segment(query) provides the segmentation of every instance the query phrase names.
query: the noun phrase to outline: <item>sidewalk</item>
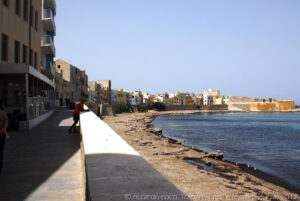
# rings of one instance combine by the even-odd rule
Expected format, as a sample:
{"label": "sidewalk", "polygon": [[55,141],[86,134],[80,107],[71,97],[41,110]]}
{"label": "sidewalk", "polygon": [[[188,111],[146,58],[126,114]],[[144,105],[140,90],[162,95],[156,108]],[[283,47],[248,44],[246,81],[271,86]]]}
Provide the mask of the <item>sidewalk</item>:
{"label": "sidewalk", "polygon": [[6,144],[4,156],[4,165],[2,175],[0,175],[0,200],[14,201],[27,200],[85,200],[85,195],[84,191],[85,187],[83,173],[80,145],[80,134],[68,134],[68,128],[72,123],[72,112],[60,107],[56,113],[46,121],[29,131],[10,132]]}

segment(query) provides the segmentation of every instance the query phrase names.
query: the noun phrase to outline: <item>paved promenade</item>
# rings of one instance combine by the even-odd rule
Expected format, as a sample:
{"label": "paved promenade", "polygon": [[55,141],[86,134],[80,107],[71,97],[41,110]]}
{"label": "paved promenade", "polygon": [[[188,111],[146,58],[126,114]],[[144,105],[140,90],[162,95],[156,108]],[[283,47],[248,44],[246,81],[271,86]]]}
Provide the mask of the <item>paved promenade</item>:
{"label": "paved promenade", "polygon": [[72,112],[65,109],[60,109],[54,115],[44,122],[30,131],[22,132],[9,132],[9,138],[6,144],[4,158],[4,166],[2,174],[0,177],[0,200],[10,201],[33,200],[85,200],[83,170],[81,162],[80,139],[80,134],[69,134],[67,129],[72,123]]}

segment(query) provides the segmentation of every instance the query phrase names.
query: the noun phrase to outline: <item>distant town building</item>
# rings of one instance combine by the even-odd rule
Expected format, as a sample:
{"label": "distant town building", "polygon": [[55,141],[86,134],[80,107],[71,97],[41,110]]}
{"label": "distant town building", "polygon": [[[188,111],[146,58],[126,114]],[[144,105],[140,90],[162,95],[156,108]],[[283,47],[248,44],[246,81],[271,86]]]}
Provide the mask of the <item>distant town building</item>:
{"label": "distant town building", "polygon": [[98,80],[97,83],[101,85],[102,91],[102,99],[104,103],[110,104],[112,103],[111,98],[111,80]]}
{"label": "distant town building", "polygon": [[229,100],[229,99],[224,96],[214,96],[214,105],[223,105],[228,104]]}
{"label": "distant town building", "polygon": [[127,100],[127,92],[122,89],[118,89],[118,94],[117,92],[118,96],[118,104],[124,104],[128,103]]}
{"label": "distant town building", "polygon": [[131,105],[136,106],[141,105],[143,102],[143,93],[142,95],[141,91],[136,91],[130,94],[130,100],[129,100]]}
{"label": "distant town building", "polygon": [[176,93],[170,93],[169,96],[169,104],[172,105],[186,105],[186,93],[174,92]]}
{"label": "distant town building", "polygon": [[156,95],[154,99],[154,102],[160,102],[166,104],[166,105],[169,104],[169,94],[165,93],[157,95]]}
{"label": "distant town building", "polygon": [[119,104],[118,101],[118,90],[112,89],[111,90],[111,104],[115,105],[118,104]]}
{"label": "distant town building", "polygon": [[[16,125],[22,129],[30,129],[51,115],[55,106],[55,86],[53,82],[55,74],[53,66],[53,59],[55,55],[55,47],[54,43],[55,29],[55,24],[54,19],[56,12],[56,7],[55,0],[13,1],[6,0],[0,3],[0,11],[1,15],[0,26],[0,42],[1,46],[0,53],[0,98],[3,102],[5,109],[7,113],[17,115],[18,121]],[[49,18],[49,13],[51,13],[51,18]]]}
{"label": "distant town building", "polygon": [[206,105],[213,105],[213,95],[208,94],[204,94],[203,97],[203,104]]}
{"label": "distant town building", "polygon": [[94,81],[90,81],[92,82],[88,82],[88,98],[89,96],[88,102],[93,103],[99,104],[103,101],[101,101],[102,94],[101,89],[101,85]]}
{"label": "distant town building", "polygon": [[202,105],[203,105],[203,95],[202,94],[198,94],[198,95],[193,94],[191,95],[194,101],[195,105],[199,106]]}
{"label": "distant town building", "polygon": [[65,106],[67,105],[69,100],[70,100],[71,89],[70,82],[64,79],[63,78],[63,73],[64,73],[63,69],[59,68],[57,68],[55,64],[54,64],[56,72],[55,75],[55,81],[56,89],[55,87],[56,94],[56,98],[59,102],[60,107],[61,106]]}
{"label": "distant town building", "polygon": [[85,69],[83,69],[79,68],[81,74],[80,75],[80,90],[81,90],[80,92],[82,96],[87,96],[88,94],[88,75],[86,73]]}
{"label": "distant town building", "polygon": [[55,68],[57,73],[61,72],[62,74],[62,78],[64,81],[69,83],[70,89],[66,89],[64,94],[61,94],[61,96],[56,98],[58,98],[63,99],[66,103],[66,101],[75,102],[80,101],[81,97],[87,95],[88,88],[87,75],[85,74],[85,70],[75,66],[61,59],[59,59],[55,61]]}
{"label": "distant town building", "polygon": [[143,104],[148,105],[148,106],[153,105],[155,97],[155,96],[145,92],[143,94]]}
{"label": "distant town building", "polygon": [[204,92],[203,91],[203,96],[206,95],[219,96],[220,96],[220,90],[214,90],[210,89],[208,90]]}
{"label": "distant town building", "polygon": [[187,93],[185,99],[186,99],[185,103],[186,101],[186,105],[196,105],[195,101],[192,95],[188,94]]}

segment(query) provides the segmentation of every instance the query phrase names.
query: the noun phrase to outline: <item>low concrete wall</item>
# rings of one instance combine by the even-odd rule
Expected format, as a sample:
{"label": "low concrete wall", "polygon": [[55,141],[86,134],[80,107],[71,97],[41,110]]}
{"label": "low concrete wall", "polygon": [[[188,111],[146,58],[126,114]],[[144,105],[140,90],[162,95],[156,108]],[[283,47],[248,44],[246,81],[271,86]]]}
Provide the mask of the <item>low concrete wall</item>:
{"label": "low concrete wall", "polygon": [[244,103],[238,103],[236,104],[229,104],[228,106],[228,110],[233,111],[250,111],[250,105],[251,104],[247,103],[242,104]]}
{"label": "low concrete wall", "polygon": [[101,116],[105,115],[108,116],[112,116],[116,113],[115,112],[117,105],[102,104],[88,103],[87,105],[97,116]]}
{"label": "low concrete wall", "polygon": [[86,166],[87,186],[88,191],[86,199],[95,201],[102,200],[118,201],[121,200],[145,200],[140,196],[150,195],[154,195],[156,200],[166,200],[165,195],[183,195],[180,191],[140,156],[134,149],[106,124],[92,112],[85,112],[80,115],[81,134],[84,153],[84,158]]}
{"label": "low concrete wall", "polygon": [[167,111],[180,110],[199,110],[197,109],[202,110],[228,110],[228,105],[203,105],[199,106],[193,105],[167,105],[166,108]]}
{"label": "low concrete wall", "polygon": [[200,105],[200,110],[228,110],[228,105],[202,105],[201,107]]}
{"label": "low concrete wall", "polygon": [[175,110],[196,110],[199,108],[195,105],[188,106],[182,105],[166,105],[166,110],[170,111]]}

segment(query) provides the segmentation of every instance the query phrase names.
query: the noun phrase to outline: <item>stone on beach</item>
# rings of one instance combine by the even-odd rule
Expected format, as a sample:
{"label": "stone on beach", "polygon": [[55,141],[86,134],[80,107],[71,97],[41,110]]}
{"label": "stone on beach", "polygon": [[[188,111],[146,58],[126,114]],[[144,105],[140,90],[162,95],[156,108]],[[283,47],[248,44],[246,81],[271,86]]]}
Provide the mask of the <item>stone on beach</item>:
{"label": "stone on beach", "polygon": [[219,160],[223,159],[224,155],[224,153],[220,152],[210,152],[212,153],[208,153],[205,157],[216,159],[221,159]]}
{"label": "stone on beach", "polygon": [[161,134],[162,133],[162,129],[160,128],[152,128],[151,127],[150,132],[156,134]]}

